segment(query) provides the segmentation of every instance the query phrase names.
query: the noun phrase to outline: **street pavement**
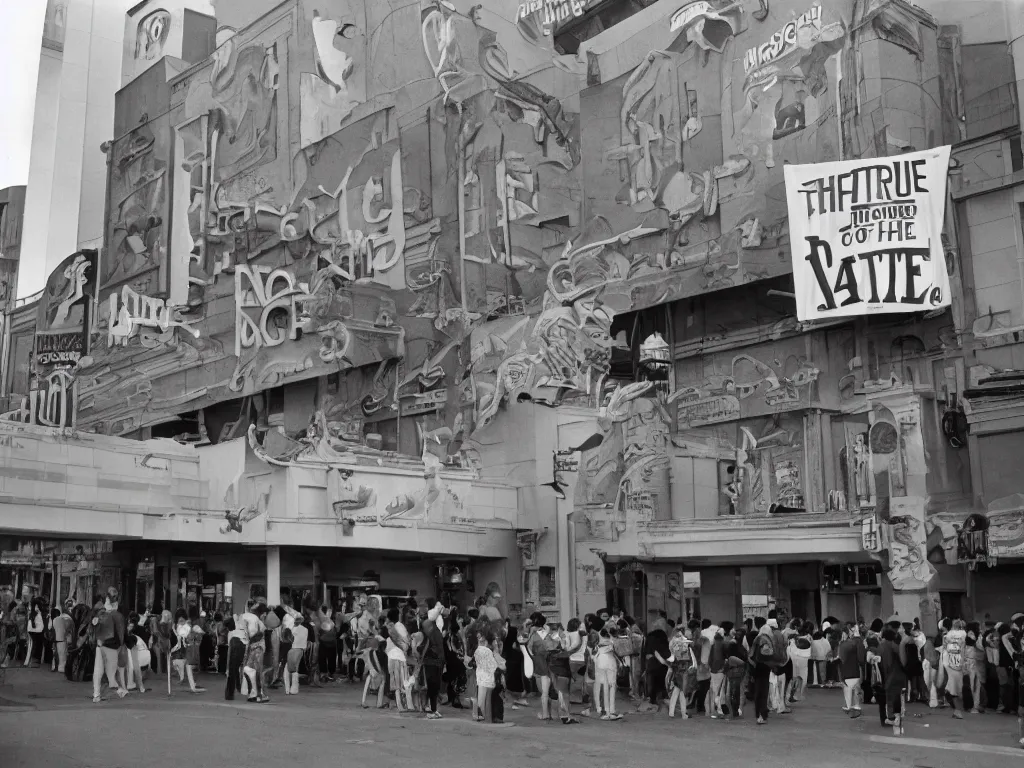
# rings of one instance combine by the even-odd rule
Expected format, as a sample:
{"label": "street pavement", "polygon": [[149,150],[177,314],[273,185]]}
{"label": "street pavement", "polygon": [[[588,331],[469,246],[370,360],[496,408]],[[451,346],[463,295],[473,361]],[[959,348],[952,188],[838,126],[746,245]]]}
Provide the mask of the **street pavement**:
{"label": "street pavement", "polygon": [[47,670],[9,669],[0,690],[0,768],[137,768],[141,765],[177,764],[191,768],[275,765],[294,761],[304,768],[366,766],[466,767],[549,764],[564,768],[632,768],[713,763],[716,768],[874,767],[951,768],[997,756],[1024,765],[1024,750],[1017,746],[1017,718],[999,714],[970,715],[958,722],[946,711],[911,704],[904,737],[879,726],[876,707],[865,708],[864,716],[854,721],[843,714],[840,690],[812,690],[790,715],[772,716],[766,725],[757,726],[747,705],[741,722],[693,718],[685,720],[628,712],[619,723],[582,718],[579,726],[539,722],[537,700],[517,711],[506,708],[506,726],[472,723],[467,712],[444,707],[445,719],[430,722],[419,715],[359,707],[361,688],[344,682],[319,690],[304,687],[297,698],[271,690],[272,702],[262,705],[223,700],[224,678],[208,675],[199,676],[207,691],[196,696],[175,684],[168,698],[165,679],[155,680],[149,692],[92,704],[90,683],[71,683]]}

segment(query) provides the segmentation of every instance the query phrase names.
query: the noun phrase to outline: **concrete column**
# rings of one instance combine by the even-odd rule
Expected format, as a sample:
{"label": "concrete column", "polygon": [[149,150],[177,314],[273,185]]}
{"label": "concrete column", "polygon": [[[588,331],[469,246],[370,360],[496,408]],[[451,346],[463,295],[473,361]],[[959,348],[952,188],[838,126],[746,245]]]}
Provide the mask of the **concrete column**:
{"label": "concrete column", "polygon": [[278,605],[280,599],[281,587],[280,573],[281,569],[280,564],[280,546],[268,546],[266,550],[267,572],[267,603],[269,608]]}

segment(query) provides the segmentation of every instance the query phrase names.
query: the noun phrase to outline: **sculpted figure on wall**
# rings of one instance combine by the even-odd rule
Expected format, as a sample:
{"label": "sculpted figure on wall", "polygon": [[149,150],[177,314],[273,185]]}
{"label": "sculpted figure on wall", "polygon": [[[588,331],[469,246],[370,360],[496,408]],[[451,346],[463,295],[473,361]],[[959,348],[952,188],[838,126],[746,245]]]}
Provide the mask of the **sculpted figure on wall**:
{"label": "sculpted figure on wall", "polygon": [[135,51],[135,58],[144,61],[154,61],[160,58],[169,34],[172,21],[171,15],[166,9],[159,9],[151,12],[139,21],[136,34]]}
{"label": "sculpted figure on wall", "polygon": [[[103,287],[140,276],[162,268],[166,258],[167,234],[164,226],[167,215],[167,159],[166,133],[162,126],[144,125],[109,145],[110,159],[110,220],[106,250],[100,282]],[[146,285],[155,289],[158,281],[148,278]]]}
{"label": "sculpted figure on wall", "polygon": [[312,145],[337,131],[351,114],[355,106],[366,101],[365,25],[361,5],[354,3],[345,3],[337,10],[337,18],[321,18],[318,11],[314,11],[312,22],[312,35],[318,72],[304,72],[300,74],[300,149]]}

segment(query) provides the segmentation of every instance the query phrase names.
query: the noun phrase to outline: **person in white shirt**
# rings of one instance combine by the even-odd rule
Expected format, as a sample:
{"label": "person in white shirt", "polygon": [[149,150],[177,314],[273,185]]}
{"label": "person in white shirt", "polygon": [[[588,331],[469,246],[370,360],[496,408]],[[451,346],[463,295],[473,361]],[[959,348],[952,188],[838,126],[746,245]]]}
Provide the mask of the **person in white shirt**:
{"label": "person in white shirt", "polygon": [[56,671],[62,674],[65,670],[67,657],[67,644],[68,640],[73,633],[73,621],[69,613],[67,606],[65,605],[64,609],[52,622],[54,637],[55,648],[54,661]]}
{"label": "person in white shirt", "polygon": [[288,653],[284,674],[284,685],[286,694],[295,695],[299,694],[299,672],[301,661],[306,652],[309,642],[309,632],[306,626],[300,620],[296,620],[292,615],[287,614],[282,624],[282,632],[291,632],[291,647]]}
{"label": "person in white shirt", "polygon": [[386,652],[388,660],[388,673],[390,690],[394,692],[396,705],[399,712],[403,711],[402,697],[404,692],[407,697],[407,708],[413,710],[412,692],[405,690],[408,676],[408,661],[406,653],[410,646],[410,639],[408,629],[399,621],[400,613],[398,609],[390,609],[387,615],[386,626],[388,634],[386,646]]}
{"label": "person in white shirt", "polygon": [[962,696],[964,656],[966,651],[966,623],[960,619],[956,619],[952,624],[952,629],[944,635],[940,662],[944,668],[946,677],[945,692],[947,698],[952,700],[954,708],[953,717],[957,719],[963,719],[963,700]]}

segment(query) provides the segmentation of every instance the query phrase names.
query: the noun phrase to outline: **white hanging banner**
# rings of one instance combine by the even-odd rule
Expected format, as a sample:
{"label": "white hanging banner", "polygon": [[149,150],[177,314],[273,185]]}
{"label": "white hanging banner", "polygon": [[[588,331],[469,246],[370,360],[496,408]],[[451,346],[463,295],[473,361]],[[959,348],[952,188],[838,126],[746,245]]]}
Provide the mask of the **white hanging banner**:
{"label": "white hanging banner", "polygon": [[929,150],[887,157],[784,167],[797,312],[800,321],[874,314],[918,312],[949,306],[951,298],[941,237],[946,200],[946,187],[950,150],[949,145]]}

